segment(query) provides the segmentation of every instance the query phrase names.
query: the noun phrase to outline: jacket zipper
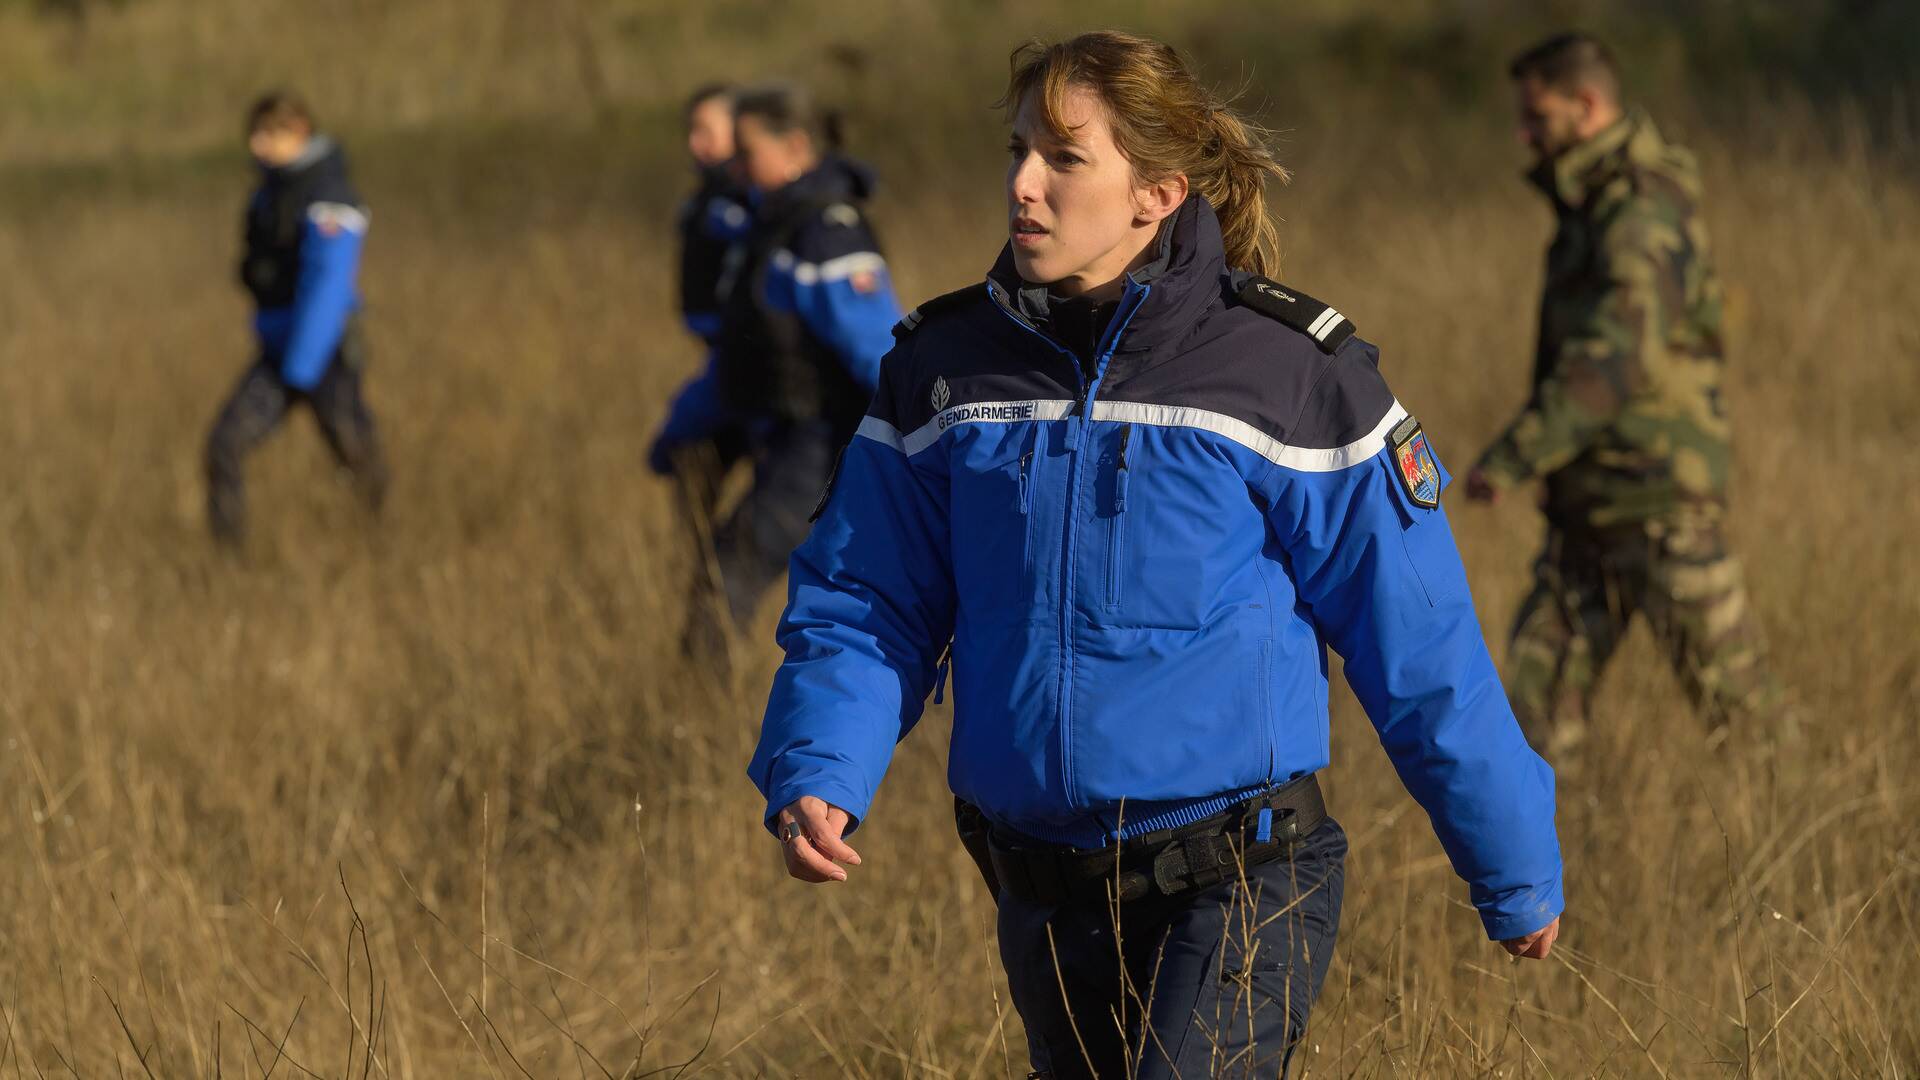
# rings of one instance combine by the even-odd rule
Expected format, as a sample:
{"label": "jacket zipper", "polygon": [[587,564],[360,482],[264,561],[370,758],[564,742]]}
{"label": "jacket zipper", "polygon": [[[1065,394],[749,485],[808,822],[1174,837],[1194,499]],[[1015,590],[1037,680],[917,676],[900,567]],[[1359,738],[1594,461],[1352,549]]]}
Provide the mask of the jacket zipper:
{"label": "jacket zipper", "polygon": [[1073,721],[1071,695],[1073,656],[1071,637],[1075,579],[1074,543],[1077,523],[1077,506],[1087,434],[1091,424],[1091,412],[1109,363],[1121,337],[1149,291],[1149,287],[1136,285],[1129,277],[1127,284],[1131,302],[1115,315],[1104,345],[1097,354],[1092,382],[1086,384],[1079,410],[1080,424],[1074,435],[1075,444],[1063,528],[1064,579],[1061,599],[1060,636],[1061,666],[1058,685],[1058,712],[1061,724],[1063,783],[1069,807],[1075,810],[1083,808],[1077,785],[1072,748]]}
{"label": "jacket zipper", "polygon": [[1069,361],[1082,395],[1067,418],[1072,422],[1078,412],[1079,428],[1074,432],[1062,545],[1063,585],[1060,600],[1060,666],[1057,684],[1057,709],[1061,730],[1063,784],[1070,809],[1081,809],[1073,769],[1070,686],[1073,649],[1071,644],[1074,574],[1074,543],[1078,497],[1086,434],[1098,388],[1122,335],[1152,287],[1140,285],[1127,278],[1128,301],[1115,315],[1094,364],[1094,377],[1089,384],[1076,356],[1008,307],[997,287],[989,287],[998,308],[1011,320],[1054,348]]}
{"label": "jacket zipper", "polygon": [[1108,608],[1116,608],[1122,603],[1122,566],[1124,551],[1124,526],[1130,468],[1128,454],[1132,424],[1127,422],[1121,426],[1118,445],[1108,547],[1108,585],[1106,603]]}

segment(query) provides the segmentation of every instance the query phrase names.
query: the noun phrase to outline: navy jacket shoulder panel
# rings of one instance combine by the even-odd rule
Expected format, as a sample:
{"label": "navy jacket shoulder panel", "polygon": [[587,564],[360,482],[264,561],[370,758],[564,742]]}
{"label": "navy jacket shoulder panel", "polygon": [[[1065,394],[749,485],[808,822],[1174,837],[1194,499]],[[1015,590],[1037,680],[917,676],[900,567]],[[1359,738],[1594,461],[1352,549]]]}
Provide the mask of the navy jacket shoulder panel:
{"label": "navy jacket shoulder panel", "polygon": [[306,192],[308,204],[319,202],[334,203],[358,207],[363,205],[360,195],[344,174],[330,174],[318,178]]}
{"label": "navy jacket shoulder panel", "polygon": [[799,261],[816,264],[853,254],[879,252],[877,239],[864,213],[851,202],[839,202],[827,206],[799,227],[790,238],[789,249]]}
{"label": "navy jacket shoulder panel", "polygon": [[1374,433],[1381,421],[1393,407],[1395,400],[1378,368],[1378,347],[1356,336],[1349,336],[1332,356],[1327,357],[1314,387],[1307,395],[1288,441],[1302,447],[1325,448],[1348,446]]}
{"label": "navy jacket shoulder panel", "polygon": [[1368,434],[1393,404],[1370,359],[1372,346],[1350,335],[1331,356],[1310,336],[1247,306],[1234,303],[1210,315],[1195,336],[1182,343],[1177,353],[1123,374],[1102,397],[1115,400],[1197,409],[1234,418],[1291,447],[1326,449],[1347,445]]}
{"label": "navy jacket shoulder panel", "polygon": [[1010,315],[1000,309],[983,282],[923,302],[896,327],[896,352],[910,352],[913,360],[886,374],[900,389],[897,411],[886,419],[903,433],[914,431],[945,412],[974,404],[1072,399],[1077,396],[1072,366],[1034,331],[1018,326]]}

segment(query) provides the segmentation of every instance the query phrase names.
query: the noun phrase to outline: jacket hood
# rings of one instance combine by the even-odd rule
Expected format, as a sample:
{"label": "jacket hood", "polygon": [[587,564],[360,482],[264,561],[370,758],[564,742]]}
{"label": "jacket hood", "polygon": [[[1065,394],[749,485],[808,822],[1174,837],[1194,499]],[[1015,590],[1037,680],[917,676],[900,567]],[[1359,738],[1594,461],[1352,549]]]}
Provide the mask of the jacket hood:
{"label": "jacket hood", "polygon": [[333,178],[343,178],[347,170],[344,151],[338,142],[328,135],[321,133],[312,136],[299,156],[284,166],[261,166],[262,171],[269,181],[283,182],[297,178],[314,181]]}

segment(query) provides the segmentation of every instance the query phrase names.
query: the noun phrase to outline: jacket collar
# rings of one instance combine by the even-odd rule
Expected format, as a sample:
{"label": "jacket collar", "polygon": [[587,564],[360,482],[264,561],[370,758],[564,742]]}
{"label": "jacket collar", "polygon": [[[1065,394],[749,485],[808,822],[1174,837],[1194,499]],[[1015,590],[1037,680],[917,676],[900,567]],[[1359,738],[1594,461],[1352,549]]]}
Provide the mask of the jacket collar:
{"label": "jacket collar", "polygon": [[[1205,198],[1193,195],[1161,226],[1153,261],[1127,275],[1126,297],[1144,291],[1116,348],[1116,357],[1135,357],[1185,337],[1211,308],[1223,303],[1226,263],[1223,242],[1217,217]],[[1016,270],[1009,242],[988,274],[988,289],[998,303],[1029,322],[1044,325],[1050,299],[1045,285],[1023,281]]]}
{"label": "jacket collar", "polygon": [[1528,179],[1557,205],[1573,208],[1583,207],[1594,192],[1622,173],[1628,160],[1646,147],[1660,145],[1660,136],[1650,117],[1639,108],[1629,110],[1616,122],[1587,140],[1529,171]]}
{"label": "jacket collar", "polygon": [[819,162],[813,169],[778,189],[760,196],[757,203],[757,212],[762,221],[776,222],[817,210],[837,202],[860,202],[869,198],[875,186],[874,174],[864,164],[836,155],[830,155]]}
{"label": "jacket collar", "polygon": [[263,166],[262,170],[269,179],[282,181],[289,180],[310,172],[324,165],[334,168],[341,156],[338,143],[325,133],[316,133],[310,137],[299,155],[285,165],[268,167]]}

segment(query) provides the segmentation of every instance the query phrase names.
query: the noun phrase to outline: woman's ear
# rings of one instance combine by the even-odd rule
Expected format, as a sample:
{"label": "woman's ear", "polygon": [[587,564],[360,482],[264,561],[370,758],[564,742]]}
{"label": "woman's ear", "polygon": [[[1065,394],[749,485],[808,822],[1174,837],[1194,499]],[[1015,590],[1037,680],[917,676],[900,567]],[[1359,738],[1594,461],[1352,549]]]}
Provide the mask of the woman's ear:
{"label": "woman's ear", "polygon": [[1157,183],[1138,188],[1135,193],[1137,223],[1143,225],[1156,224],[1172,214],[1186,201],[1189,193],[1189,179],[1183,174],[1176,174]]}

